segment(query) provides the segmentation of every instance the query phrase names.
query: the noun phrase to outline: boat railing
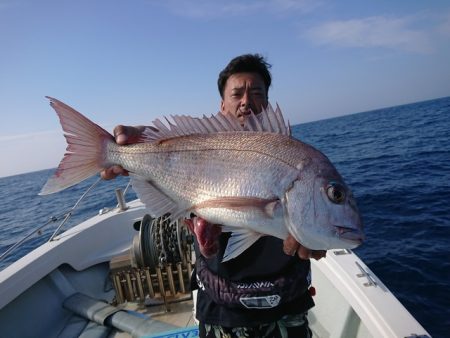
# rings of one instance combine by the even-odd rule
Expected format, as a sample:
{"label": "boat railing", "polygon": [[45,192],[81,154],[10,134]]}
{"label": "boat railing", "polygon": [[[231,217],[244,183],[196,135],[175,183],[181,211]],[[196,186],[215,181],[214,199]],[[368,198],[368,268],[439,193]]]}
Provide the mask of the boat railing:
{"label": "boat railing", "polygon": [[[56,216],[51,216],[46,223],[31,231],[0,255],[0,261],[1,261],[13,252],[34,235],[42,232],[42,230],[50,224],[62,220],[56,229],[49,238],[48,242],[54,241],[56,236],[58,235],[61,229],[68,221],[82,201],[94,188],[102,179],[98,178],[81,196],[71,208],[66,212],[60,214]],[[121,210],[125,210],[126,206],[124,197],[128,190],[131,184],[131,181],[129,181],[123,193],[120,188],[116,189],[116,194],[118,201],[116,208],[118,208]],[[105,209],[102,209],[101,213],[105,213]]]}
{"label": "boat railing", "polygon": [[57,228],[50,237],[48,241],[50,242],[54,240],[55,236],[59,233],[60,229],[65,225],[72,215],[74,211],[85,197],[101,180],[101,178],[98,178],[82,195],[77,201],[71,209],[67,212],[65,217],[58,227]]}

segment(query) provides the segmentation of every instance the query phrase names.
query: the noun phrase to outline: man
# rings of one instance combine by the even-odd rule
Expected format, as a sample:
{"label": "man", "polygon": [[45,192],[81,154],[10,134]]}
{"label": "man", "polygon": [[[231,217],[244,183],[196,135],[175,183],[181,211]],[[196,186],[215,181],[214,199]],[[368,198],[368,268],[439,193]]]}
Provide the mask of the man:
{"label": "man", "polygon": [[[290,235],[285,241],[265,235],[243,253],[232,260],[222,263],[222,259],[230,234],[221,232],[220,227],[209,224],[196,216],[186,222],[196,236],[195,246],[197,257],[195,272],[193,278],[193,288],[198,290],[196,313],[201,337],[311,337],[306,314],[314,304],[308,290],[310,280],[310,265],[309,258],[319,259],[325,256],[325,251],[312,251],[302,246]],[[250,111],[259,114],[268,104],[268,92],[271,82],[270,65],[259,55],[246,54],[234,58],[219,75],[218,86],[221,97],[221,112],[225,114],[234,114],[243,124]],[[144,127],[116,126],[115,131],[116,142],[120,144],[129,144],[137,141]],[[102,176],[106,179],[113,178],[119,174],[128,174],[121,168],[116,166],[103,171]]]}

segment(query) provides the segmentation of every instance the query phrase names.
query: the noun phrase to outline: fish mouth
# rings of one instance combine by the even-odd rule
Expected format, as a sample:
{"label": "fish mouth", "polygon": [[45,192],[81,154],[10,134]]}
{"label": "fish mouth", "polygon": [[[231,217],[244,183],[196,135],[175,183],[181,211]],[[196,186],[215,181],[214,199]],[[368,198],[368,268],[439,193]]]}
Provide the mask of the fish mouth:
{"label": "fish mouth", "polygon": [[356,229],[353,227],[339,225],[335,225],[336,232],[339,238],[346,241],[359,245],[365,240],[365,236],[361,229]]}

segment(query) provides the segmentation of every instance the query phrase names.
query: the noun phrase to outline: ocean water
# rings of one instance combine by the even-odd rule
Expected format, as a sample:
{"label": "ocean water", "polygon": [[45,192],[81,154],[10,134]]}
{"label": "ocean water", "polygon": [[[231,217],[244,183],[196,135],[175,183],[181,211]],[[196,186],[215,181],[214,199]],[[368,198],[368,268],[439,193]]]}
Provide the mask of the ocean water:
{"label": "ocean water", "polygon": [[[318,148],[330,158],[352,189],[364,220],[367,238],[365,243],[355,251],[425,328],[435,337],[448,337],[450,328],[450,97],[388,108],[293,126],[294,136]],[[0,254],[29,232],[44,224],[53,216],[60,220],[96,178],[91,179],[60,193],[48,196],[37,195],[52,170],[46,170],[0,179]],[[103,207],[115,206],[114,188],[126,186],[128,178],[121,178],[112,182],[102,181],[79,206],[66,228],[94,215]],[[36,235],[0,263],[0,270],[46,241],[60,222],[53,222],[40,233]],[[132,191],[127,199],[136,198]]]}

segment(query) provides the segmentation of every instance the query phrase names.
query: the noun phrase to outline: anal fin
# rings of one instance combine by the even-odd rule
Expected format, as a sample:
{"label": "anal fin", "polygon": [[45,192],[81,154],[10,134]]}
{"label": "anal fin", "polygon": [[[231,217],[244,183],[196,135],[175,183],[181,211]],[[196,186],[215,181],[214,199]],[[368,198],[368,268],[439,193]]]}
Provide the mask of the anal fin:
{"label": "anal fin", "polygon": [[[246,229],[242,228],[237,229],[233,227],[233,231],[230,238],[229,238],[227,246],[223,257],[222,262],[225,262],[237,257],[256,242],[260,238],[265,235],[260,233]],[[223,229],[224,233],[228,229]]]}

